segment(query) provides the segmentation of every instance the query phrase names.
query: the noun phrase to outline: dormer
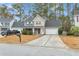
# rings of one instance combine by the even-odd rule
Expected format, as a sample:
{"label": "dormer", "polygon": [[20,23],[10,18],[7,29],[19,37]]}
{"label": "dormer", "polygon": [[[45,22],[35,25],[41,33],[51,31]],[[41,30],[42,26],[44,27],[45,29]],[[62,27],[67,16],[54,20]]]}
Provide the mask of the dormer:
{"label": "dormer", "polygon": [[33,26],[34,22],[33,24],[33,19],[34,18],[31,17],[27,18],[24,22],[24,26]]}

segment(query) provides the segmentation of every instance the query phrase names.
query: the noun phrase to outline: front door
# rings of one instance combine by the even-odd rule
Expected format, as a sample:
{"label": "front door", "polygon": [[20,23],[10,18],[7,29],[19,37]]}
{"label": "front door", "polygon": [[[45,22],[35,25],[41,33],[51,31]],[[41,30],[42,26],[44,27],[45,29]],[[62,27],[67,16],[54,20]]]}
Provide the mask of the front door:
{"label": "front door", "polygon": [[35,34],[40,34],[40,28],[35,28]]}

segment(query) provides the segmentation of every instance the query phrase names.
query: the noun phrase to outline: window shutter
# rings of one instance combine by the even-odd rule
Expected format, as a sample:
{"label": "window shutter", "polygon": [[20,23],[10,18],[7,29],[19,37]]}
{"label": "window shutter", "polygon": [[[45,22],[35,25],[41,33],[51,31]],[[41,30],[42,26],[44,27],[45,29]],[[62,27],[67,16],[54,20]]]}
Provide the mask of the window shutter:
{"label": "window shutter", "polygon": [[79,22],[78,15],[77,17],[77,22]]}

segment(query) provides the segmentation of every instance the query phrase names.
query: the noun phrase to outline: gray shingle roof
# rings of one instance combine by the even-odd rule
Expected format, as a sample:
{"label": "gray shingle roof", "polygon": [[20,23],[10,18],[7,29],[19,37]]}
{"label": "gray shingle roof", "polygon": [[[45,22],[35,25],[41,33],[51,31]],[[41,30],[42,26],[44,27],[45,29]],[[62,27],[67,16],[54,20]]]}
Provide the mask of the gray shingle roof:
{"label": "gray shingle roof", "polygon": [[30,17],[32,16],[28,17],[25,21],[31,21],[35,18],[34,17]]}
{"label": "gray shingle roof", "polygon": [[24,26],[24,22],[18,21],[17,23],[16,21],[14,22],[12,27],[23,27]]}
{"label": "gray shingle roof", "polygon": [[24,28],[25,26],[24,27],[24,22],[31,21],[35,18],[33,17],[28,17],[26,20],[22,21],[17,21],[19,22],[16,21],[14,22],[12,27],[19,27]]}
{"label": "gray shingle roof", "polygon": [[12,18],[8,19],[10,18],[0,18],[0,22],[9,22],[13,20]]}
{"label": "gray shingle roof", "polygon": [[45,27],[59,27],[61,25],[61,21],[60,20],[56,20],[54,19],[52,20],[47,20],[45,24]]}

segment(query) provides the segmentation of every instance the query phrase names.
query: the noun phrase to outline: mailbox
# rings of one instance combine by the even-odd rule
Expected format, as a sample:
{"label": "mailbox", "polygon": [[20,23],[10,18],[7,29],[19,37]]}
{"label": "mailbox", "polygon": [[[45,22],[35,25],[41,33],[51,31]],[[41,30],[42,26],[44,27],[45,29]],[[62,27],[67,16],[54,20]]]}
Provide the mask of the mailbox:
{"label": "mailbox", "polygon": [[21,34],[19,33],[15,34],[19,37],[20,43],[21,41]]}

